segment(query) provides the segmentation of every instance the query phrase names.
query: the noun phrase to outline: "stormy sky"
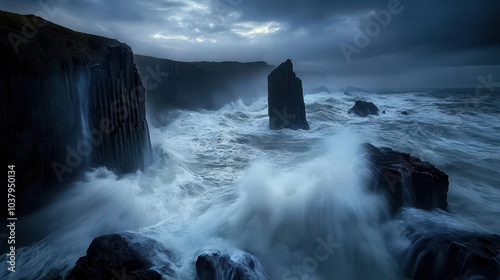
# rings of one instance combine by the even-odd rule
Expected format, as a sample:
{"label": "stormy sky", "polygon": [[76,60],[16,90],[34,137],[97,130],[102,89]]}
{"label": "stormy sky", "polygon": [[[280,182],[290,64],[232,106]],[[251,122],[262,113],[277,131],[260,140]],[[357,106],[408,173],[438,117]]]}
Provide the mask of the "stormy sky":
{"label": "stormy sky", "polygon": [[0,9],[23,14],[32,13],[75,30],[115,38],[130,45],[135,53],[183,61],[265,61],[275,66],[288,58],[293,59],[296,71],[326,73],[328,80],[338,87],[352,86],[380,88],[403,87],[475,87],[480,83],[478,77],[490,78],[495,82],[500,82],[500,0],[348,0],[340,1],[312,0],[79,0],[0,0]]}

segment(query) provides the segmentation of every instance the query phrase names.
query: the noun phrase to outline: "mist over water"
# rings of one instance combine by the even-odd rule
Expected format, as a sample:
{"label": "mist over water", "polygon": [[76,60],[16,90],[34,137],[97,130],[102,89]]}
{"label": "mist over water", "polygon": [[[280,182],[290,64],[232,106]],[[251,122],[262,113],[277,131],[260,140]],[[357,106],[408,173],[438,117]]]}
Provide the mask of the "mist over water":
{"label": "mist over water", "polygon": [[[139,233],[137,237],[152,237],[172,253],[170,259],[162,253],[153,259],[157,269],[170,279],[195,279],[194,264],[198,252],[206,250],[227,249],[237,258],[237,249],[248,250],[257,257],[268,274],[274,279],[388,279],[402,279],[399,263],[409,245],[408,240],[402,233],[407,226],[422,228],[430,233],[437,228],[453,231],[500,233],[500,180],[499,176],[500,100],[493,95],[472,103],[473,90],[428,90],[361,92],[305,95],[305,99],[310,131],[269,131],[266,98],[258,99],[248,106],[240,101],[228,104],[217,111],[178,111],[164,115],[169,125],[149,128],[156,161],[146,171],[119,177],[102,168],[89,171],[83,180],[70,186],[54,203],[41,211],[18,221],[47,234],[41,241],[17,251],[17,273],[6,273],[6,262],[1,263],[1,279],[41,279],[59,271],[69,272],[78,258],[83,256],[92,239],[100,235],[128,231]],[[366,164],[360,154],[360,144],[366,142],[408,153],[432,163],[450,176],[449,206],[450,212],[404,209],[390,222],[386,199],[365,190]],[[346,114],[358,99],[374,102],[385,115],[363,118]],[[401,114],[402,110],[409,111],[408,117]]]}

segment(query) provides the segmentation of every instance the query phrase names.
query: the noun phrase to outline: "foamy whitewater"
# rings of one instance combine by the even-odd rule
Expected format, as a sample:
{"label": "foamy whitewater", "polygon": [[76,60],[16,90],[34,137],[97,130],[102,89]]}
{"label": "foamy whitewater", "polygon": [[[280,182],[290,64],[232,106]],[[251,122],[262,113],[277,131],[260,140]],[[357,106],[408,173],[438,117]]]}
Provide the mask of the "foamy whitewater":
{"label": "foamy whitewater", "polygon": [[[266,98],[259,99],[248,105],[238,102],[229,104],[217,111],[179,111],[168,115],[168,125],[150,129],[156,162],[147,170],[119,177],[102,168],[88,172],[85,179],[68,187],[53,204],[18,222],[46,237],[17,252],[16,274],[7,271],[6,261],[1,264],[0,279],[47,279],[63,270],[67,274],[79,257],[83,256],[93,238],[101,235],[126,231],[137,233],[136,238],[149,237],[156,240],[172,253],[170,257],[161,252],[152,257],[158,271],[169,279],[195,279],[195,262],[198,253],[206,250],[226,249],[238,259],[238,249],[248,250],[258,258],[266,272],[274,279],[297,279],[293,271],[300,270],[302,279],[402,279],[401,256],[409,244],[401,230],[407,223],[431,232],[437,228],[500,234],[500,142],[500,101],[497,95],[475,96],[474,90],[457,89],[453,90],[409,90],[341,93],[305,95],[306,109],[311,131],[269,131]],[[363,171],[366,166],[359,152],[360,144],[366,142],[408,153],[432,163],[450,176],[449,212],[405,209],[395,218],[391,219],[385,198],[365,190]],[[385,115],[363,118],[346,114],[358,99],[374,102]],[[328,256],[320,261],[315,256],[315,248],[329,243]],[[402,110],[408,111],[409,115],[403,117]]]}

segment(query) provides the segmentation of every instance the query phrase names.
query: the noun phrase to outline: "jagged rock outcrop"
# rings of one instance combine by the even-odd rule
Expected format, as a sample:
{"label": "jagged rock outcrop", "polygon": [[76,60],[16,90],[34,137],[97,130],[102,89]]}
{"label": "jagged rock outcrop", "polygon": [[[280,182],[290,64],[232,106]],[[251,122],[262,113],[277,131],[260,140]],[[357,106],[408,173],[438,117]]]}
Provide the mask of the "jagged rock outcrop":
{"label": "jagged rock outcrop", "polygon": [[226,252],[218,251],[202,253],[196,260],[196,270],[197,280],[213,280],[217,279],[232,280],[238,280],[242,279],[249,280],[267,280],[271,279],[264,270],[261,265],[259,260],[249,253],[248,252],[236,250],[235,252]]}
{"label": "jagged rock outcrop", "polygon": [[17,181],[16,197],[19,211],[18,215],[37,208],[61,186],[60,181],[68,182],[89,166],[104,166],[120,172],[129,172],[145,168],[151,160],[152,155],[145,109],[145,92],[133,61],[133,54],[129,46],[112,39],[77,32],[49,22],[33,15],[21,15],[0,11],[0,108],[0,142],[2,163],[16,165]]}
{"label": "jagged rock outcrop", "polygon": [[135,61],[148,95],[147,103],[148,119],[152,121],[154,125],[163,125],[161,116],[169,109],[184,109],[195,110],[202,109],[215,110],[220,108],[228,102],[235,101],[239,98],[251,100],[252,98],[261,96],[265,89],[266,77],[273,68],[264,62],[241,63],[237,62],[180,62],[171,60],[139,55],[134,55]]}
{"label": "jagged rock outcrop", "polygon": [[[438,212],[426,213],[416,209],[406,209],[395,217],[396,221],[393,225],[392,232],[388,232],[389,242],[388,247],[391,253],[400,263],[406,278],[418,280],[465,279],[500,279],[500,235],[484,232],[475,225],[463,224],[459,221],[454,220],[453,216]],[[404,240],[404,246],[400,241]]]}
{"label": "jagged rock outcrop", "polygon": [[376,190],[385,192],[387,198],[393,210],[396,210],[404,206],[409,206],[429,210],[435,208],[439,208],[446,211],[448,206],[447,199],[447,195],[449,182],[446,174],[428,162],[423,161],[406,153],[401,153],[388,148],[378,148],[366,143],[363,147],[366,158],[370,165],[371,179],[370,186]]}
{"label": "jagged rock outcrop", "polygon": [[151,280],[158,280],[162,279],[161,274],[156,271],[151,269],[152,265],[146,251],[151,255],[156,253],[161,250],[160,246],[153,239],[144,238],[138,243],[132,241],[132,235],[126,234],[113,234],[98,237],[94,239],[87,250],[86,256],[80,258],[75,265],[66,278],[66,280],[89,280],[112,279],[124,279]]}
{"label": "jagged rock outcrop", "polygon": [[359,101],[356,101],[354,106],[348,111],[348,114],[354,113],[359,116],[363,117],[367,117],[369,115],[379,115],[379,110],[373,102],[361,101],[357,100]]}
{"label": "jagged rock outcrop", "polygon": [[305,106],[303,94],[302,82],[293,71],[293,66],[292,61],[288,59],[269,74],[268,79],[268,112],[270,121],[269,125],[271,129],[276,130],[285,128],[296,129],[302,129],[307,130],[309,127],[306,117]]}
{"label": "jagged rock outcrop", "polygon": [[464,233],[462,234],[444,234],[433,237],[424,237],[418,238],[413,242],[406,269],[406,274],[413,279],[417,280],[450,279],[479,279],[473,277],[485,277],[480,279],[500,279],[500,236],[496,235],[476,234]]}

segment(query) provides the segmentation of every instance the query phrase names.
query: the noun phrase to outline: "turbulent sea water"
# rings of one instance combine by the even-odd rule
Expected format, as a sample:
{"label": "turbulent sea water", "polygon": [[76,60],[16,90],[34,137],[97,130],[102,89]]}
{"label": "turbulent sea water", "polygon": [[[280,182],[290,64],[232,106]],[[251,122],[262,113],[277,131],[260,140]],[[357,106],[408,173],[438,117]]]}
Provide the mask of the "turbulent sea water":
{"label": "turbulent sea water", "polygon": [[[35,231],[47,232],[43,239],[17,251],[17,273],[7,273],[6,261],[1,263],[1,279],[46,279],[63,271],[67,273],[95,237],[105,234],[128,231],[155,239],[171,252],[171,257],[160,254],[154,258],[155,268],[170,279],[195,279],[194,263],[199,252],[214,249],[241,249],[250,251],[260,260],[264,269],[274,279],[301,279],[294,275],[301,275],[302,279],[403,279],[404,252],[410,244],[401,232],[404,226],[410,224],[431,232],[441,229],[500,234],[500,98],[494,94],[475,95],[474,89],[430,90],[426,89],[367,92],[323,93],[305,96],[307,116],[311,131],[268,130],[267,102],[263,97],[248,105],[240,101],[228,104],[218,111],[179,111],[168,114],[168,125],[150,129],[155,156],[155,163],[145,171],[120,177],[102,168],[89,171],[83,180],[72,185],[51,205],[23,220]],[[407,208],[391,219],[384,197],[365,191],[364,180],[359,171],[363,169],[364,161],[359,152],[360,144],[366,142],[408,153],[432,163],[450,176],[449,213],[437,210],[431,212]],[[385,114],[364,118],[346,114],[358,99],[374,102]],[[314,249],[325,242],[333,244],[326,259],[315,260]],[[409,111],[407,117],[400,113],[404,110]]]}

